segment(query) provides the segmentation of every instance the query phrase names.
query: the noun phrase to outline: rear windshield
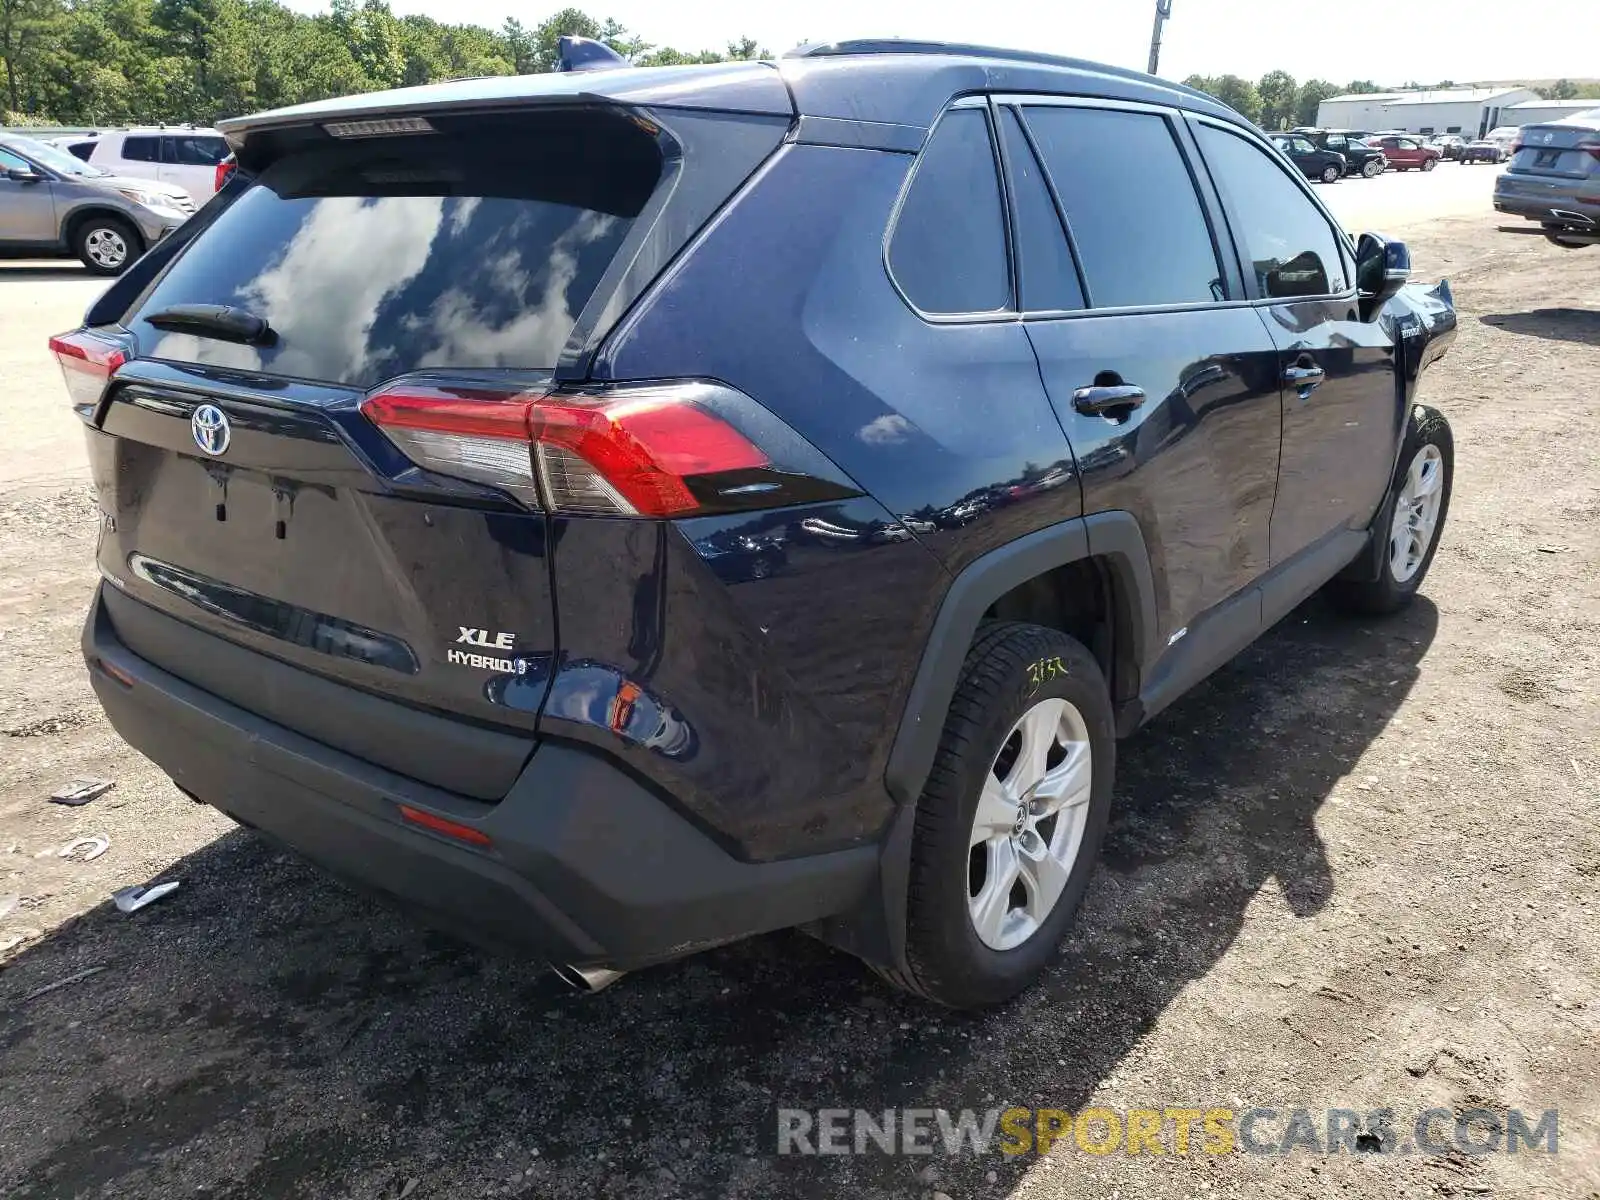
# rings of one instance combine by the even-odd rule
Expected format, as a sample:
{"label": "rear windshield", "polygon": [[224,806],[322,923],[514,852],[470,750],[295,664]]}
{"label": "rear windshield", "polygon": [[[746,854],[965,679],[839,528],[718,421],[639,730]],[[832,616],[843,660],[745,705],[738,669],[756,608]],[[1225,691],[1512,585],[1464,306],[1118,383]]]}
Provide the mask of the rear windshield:
{"label": "rear windshield", "polygon": [[[406,371],[440,368],[553,368],[574,324],[661,176],[656,142],[637,126],[605,113],[569,113],[474,119],[462,129],[418,136],[334,140],[323,135],[275,162],[180,256],[140,305],[131,323],[144,356],[237,368],[367,388]],[[229,304],[267,319],[274,337],[259,347],[153,328],[142,317],[179,304]]]}

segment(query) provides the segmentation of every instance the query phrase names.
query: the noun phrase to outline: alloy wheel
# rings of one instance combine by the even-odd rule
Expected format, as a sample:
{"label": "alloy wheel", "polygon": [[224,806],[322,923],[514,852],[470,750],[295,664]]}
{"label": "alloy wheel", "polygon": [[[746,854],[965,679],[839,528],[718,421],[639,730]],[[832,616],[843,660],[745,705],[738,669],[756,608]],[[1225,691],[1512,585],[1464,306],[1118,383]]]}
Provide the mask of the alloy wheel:
{"label": "alloy wheel", "polygon": [[1410,463],[1400,492],[1396,500],[1390,535],[1390,569],[1397,583],[1406,583],[1417,573],[1426,557],[1434,537],[1443,496],[1443,457],[1437,446],[1428,443],[1420,449]]}
{"label": "alloy wheel", "polygon": [[1052,697],[1032,705],[1011,728],[985,777],[969,839],[968,899],[971,922],[982,943],[998,952],[1013,949],[1031,938],[1049,917],[1063,893],[1082,844],[1092,787],[1093,761],[1087,725],[1080,711],[1068,701]]}
{"label": "alloy wheel", "polygon": [[84,244],[86,254],[99,266],[106,269],[114,269],[122,266],[127,257],[128,249],[126,241],[118,231],[109,227],[98,227],[89,233]]}

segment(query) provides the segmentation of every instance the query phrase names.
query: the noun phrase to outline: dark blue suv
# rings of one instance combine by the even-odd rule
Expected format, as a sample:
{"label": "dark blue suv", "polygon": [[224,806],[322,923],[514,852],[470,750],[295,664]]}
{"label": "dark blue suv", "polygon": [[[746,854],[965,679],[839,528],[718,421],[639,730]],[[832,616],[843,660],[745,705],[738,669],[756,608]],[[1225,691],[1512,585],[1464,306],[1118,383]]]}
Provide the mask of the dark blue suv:
{"label": "dark blue suv", "polygon": [[800,925],[924,996],[958,1007],[994,1003],[1022,989],[1052,959],[1088,881],[1112,803],[1115,740],[1138,728],[1319,588],[1363,613],[1399,609],[1423,580],[1447,512],[1453,451],[1444,419],[1413,402],[1419,375],[1455,334],[1449,288],[1408,285],[1405,247],[1370,236],[1352,245],[1282,156],[1232,112],[1201,94],[1129,71],[1010,51],[914,42],[813,47],[781,61],[472,80],[316,103],[227,124],[241,170],[201,213],[126,273],[55,348],[89,441],[102,522],[101,585],[83,639],[94,685],[115,728],[192,796],[477,939],[532,949],[578,985],[759,932]]}

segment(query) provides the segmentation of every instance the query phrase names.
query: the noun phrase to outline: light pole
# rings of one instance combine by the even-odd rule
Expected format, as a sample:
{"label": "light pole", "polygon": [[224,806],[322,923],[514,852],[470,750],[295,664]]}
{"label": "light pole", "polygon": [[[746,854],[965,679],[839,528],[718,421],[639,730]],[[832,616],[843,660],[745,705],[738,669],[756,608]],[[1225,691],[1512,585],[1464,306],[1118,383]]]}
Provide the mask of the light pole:
{"label": "light pole", "polygon": [[1171,15],[1173,0],[1156,0],[1153,30],[1149,58],[1148,73],[1154,76],[1157,72],[1164,23]]}

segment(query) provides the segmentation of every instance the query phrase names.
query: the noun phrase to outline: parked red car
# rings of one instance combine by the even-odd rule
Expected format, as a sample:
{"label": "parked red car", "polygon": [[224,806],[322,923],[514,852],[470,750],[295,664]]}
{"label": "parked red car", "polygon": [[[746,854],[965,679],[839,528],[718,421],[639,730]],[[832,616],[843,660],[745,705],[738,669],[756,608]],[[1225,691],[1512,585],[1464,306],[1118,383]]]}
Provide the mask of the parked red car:
{"label": "parked red car", "polygon": [[1381,147],[1390,165],[1395,169],[1401,171],[1413,168],[1429,171],[1433,170],[1442,155],[1438,149],[1424,144],[1420,138],[1405,136],[1382,136],[1368,139],[1368,144]]}

